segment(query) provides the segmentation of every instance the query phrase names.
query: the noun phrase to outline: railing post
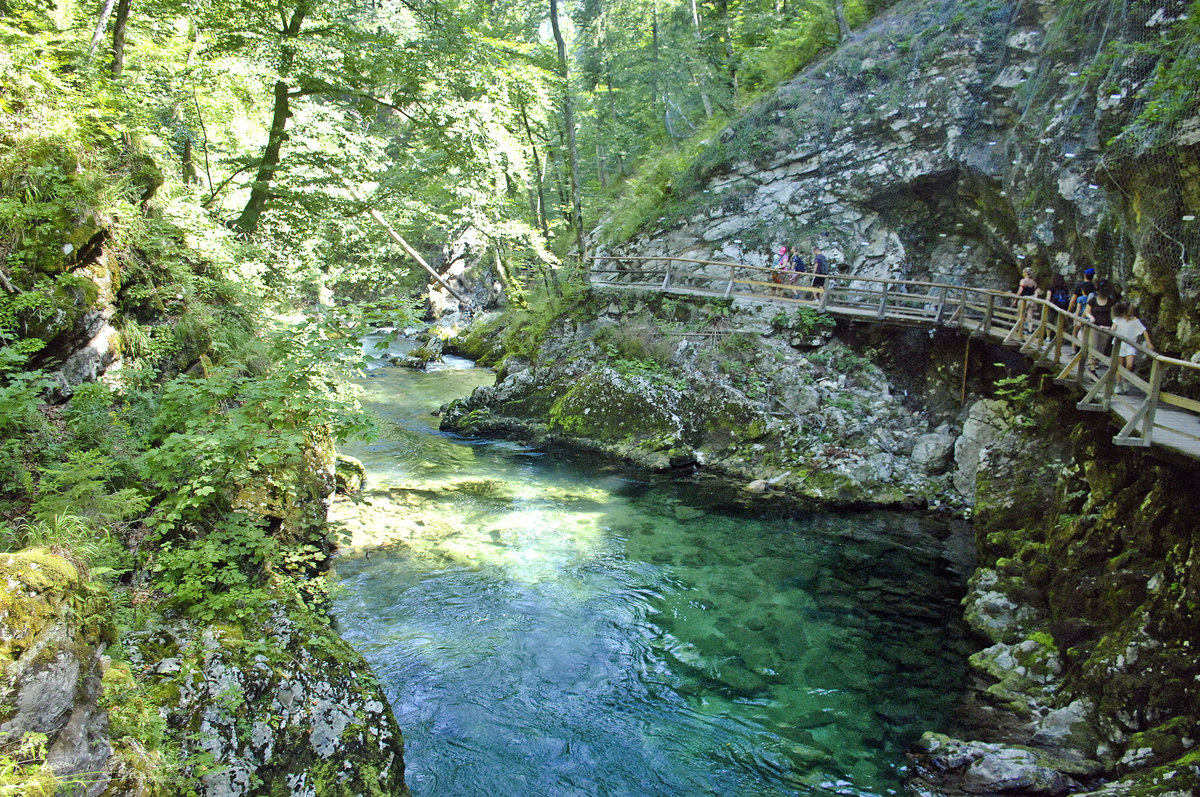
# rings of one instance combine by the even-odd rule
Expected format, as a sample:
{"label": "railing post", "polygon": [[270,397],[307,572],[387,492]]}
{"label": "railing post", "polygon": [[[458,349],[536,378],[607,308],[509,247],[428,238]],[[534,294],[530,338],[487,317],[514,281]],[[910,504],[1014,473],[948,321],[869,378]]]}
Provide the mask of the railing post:
{"label": "railing post", "polygon": [[730,263],[729,275],[729,279],[724,294],[723,298],[729,298],[732,292],[734,284],[736,266]]}
{"label": "railing post", "polygon": [[1080,385],[1084,385],[1084,377],[1090,356],[1091,326],[1084,325],[1082,329],[1082,338],[1080,341],[1080,357],[1077,365],[1077,369],[1075,381]]}
{"label": "railing post", "polygon": [[832,277],[827,277],[821,288],[821,293],[818,304],[818,310],[825,311],[828,305],[829,295],[832,283]]}
{"label": "railing post", "polygon": [[1143,428],[1141,434],[1144,444],[1149,445],[1152,441],[1155,414],[1161,391],[1161,384],[1163,377],[1162,363],[1158,358],[1153,357],[1147,396],[1145,414],[1143,420]]}
{"label": "railing post", "polygon": [[666,292],[670,285],[671,273],[671,267],[672,261],[668,258],[666,266],[666,272],[661,286],[659,291]]}
{"label": "railing post", "polygon": [[981,330],[985,336],[990,336],[993,319],[993,315],[995,303],[995,295],[989,292],[987,296],[985,307],[985,315],[981,326]]}
{"label": "railing post", "polygon": [[1054,356],[1053,360],[1057,367],[1062,367],[1059,365],[1061,357],[1063,337],[1065,330],[1065,314],[1060,308],[1056,312],[1056,325],[1054,349]]}
{"label": "railing post", "polygon": [[940,290],[940,295],[938,307],[934,324],[940,326],[943,322],[948,290],[947,286],[943,286]]}
{"label": "railing post", "polygon": [[[1116,339],[1112,339],[1112,344],[1109,359],[1108,371],[1105,376],[1105,385],[1103,389],[1103,404],[1106,409],[1110,408],[1112,396],[1122,378],[1120,373],[1121,365],[1121,358],[1119,354],[1120,344]],[[1102,336],[1097,335],[1097,348],[1099,352],[1103,351],[1104,340]],[[1087,328],[1085,338],[1090,345],[1092,328]],[[1085,356],[1082,365],[1086,366],[1087,357]]]}
{"label": "railing post", "polygon": [[881,296],[878,311],[878,318],[882,319],[886,319],[886,310],[890,284],[885,282],[881,286]]}

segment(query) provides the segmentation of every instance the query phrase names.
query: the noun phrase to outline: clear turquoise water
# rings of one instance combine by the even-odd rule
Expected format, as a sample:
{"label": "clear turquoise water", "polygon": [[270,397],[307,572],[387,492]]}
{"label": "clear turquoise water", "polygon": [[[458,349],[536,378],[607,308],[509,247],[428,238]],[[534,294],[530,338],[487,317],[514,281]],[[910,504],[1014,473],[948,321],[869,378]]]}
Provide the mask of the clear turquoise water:
{"label": "clear turquoise water", "polygon": [[965,679],[965,648],[958,618],[965,562],[954,563],[964,530],[902,514],[766,514],[695,480],[654,477],[581,456],[540,453],[515,444],[461,440],[440,434],[430,410],[492,377],[476,369],[419,374],[388,367],[365,379],[366,401],[382,418],[387,439],[348,450],[369,467],[368,506],[339,505],[334,511],[349,533],[387,538],[383,547],[345,550],[335,566],[343,588],[335,609],[343,634],[362,651],[383,683],[406,738],[409,785],[418,797],[482,795],[700,795],[891,794],[900,791],[905,750],[924,729],[944,727]]}

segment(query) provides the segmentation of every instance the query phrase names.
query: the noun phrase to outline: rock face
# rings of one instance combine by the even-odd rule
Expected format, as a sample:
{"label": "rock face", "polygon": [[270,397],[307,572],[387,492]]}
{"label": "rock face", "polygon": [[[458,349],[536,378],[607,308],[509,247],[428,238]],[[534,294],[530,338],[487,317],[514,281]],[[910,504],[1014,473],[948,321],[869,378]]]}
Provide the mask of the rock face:
{"label": "rock face", "polygon": [[1194,33],[1185,0],[1166,0],[1101,8],[1081,0],[972,3],[913,0],[900,2],[713,139],[688,172],[673,180],[671,196],[655,228],[611,248],[624,254],[684,256],[765,265],[778,244],[821,245],[842,272],[1011,289],[1027,264],[1045,285],[1054,271],[1072,278],[1087,265],[1126,288],[1161,343],[1188,354],[1200,345],[1199,285],[1192,266],[1200,254],[1196,193],[1200,130],[1194,99],[1174,98],[1170,80],[1154,72],[1157,59],[1189,50]]}
{"label": "rock face", "polygon": [[38,733],[47,735],[47,762],[61,780],[88,782],[77,793],[95,797],[107,788],[114,765],[108,733],[108,716],[98,703],[101,695],[101,653],[115,638],[110,602],[103,592],[84,583],[74,566],[42,548],[0,556],[0,677],[0,752],[13,748],[27,733]]}
{"label": "rock face", "polygon": [[571,317],[564,317],[547,333],[530,358],[508,358],[495,386],[477,389],[472,396],[448,406],[441,427],[467,433],[507,434],[538,440],[560,440],[603,450],[656,469],[700,466],[767,489],[839,505],[864,504],[914,506],[960,501],[948,475],[956,418],[925,411],[896,391],[882,370],[830,335],[832,321],[815,331],[810,316],[793,317],[778,308],[736,303],[728,307],[671,298],[627,301],[623,306],[600,294]]}
{"label": "rock face", "polygon": [[[170,795],[187,780],[204,797],[264,795],[375,795],[406,796],[402,737],[380,688],[364,662],[324,621],[309,612],[281,606],[257,623],[202,627],[181,623],[133,634],[121,641],[129,661],[113,661],[102,654],[116,639],[112,602],[103,588],[85,582],[72,564],[42,549],[0,555],[0,577],[4,584],[0,612],[0,752],[11,752],[28,733],[47,736],[46,761],[60,780],[81,795]],[[177,771],[171,771],[159,751],[146,751],[146,726],[173,741]]]}
{"label": "rock face", "polygon": [[970,658],[977,692],[972,732],[981,740],[928,739],[917,757],[922,792],[933,794],[984,793],[1076,793],[1089,789],[1045,775],[1044,768],[1094,789],[1099,779],[1113,780],[1097,794],[1195,794],[1200,787],[1195,761],[1200,734],[1200,667],[1192,653],[1200,643],[1193,610],[1198,597],[1193,558],[1197,529],[1191,492],[1200,472],[1193,462],[1161,462],[1152,455],[1112,446],[1104,423],[1091,427],[1056,402],[1040,400],[1015,413],[984,450],[976,477],[975,517],[980,561],[964,603],[967,621],[987,646]]}
{"label": "rock face", "polygon": [[129,640],[131,669],[167,707],[169,725],[196,731],[182,737],[182,759],[197,762],[188,767],[208,797],[235,797],[276,794],[349,797],[406,795],[401,735],[381,690],[365,663],[327,624],[306,613],[280,610],[239,633],[215,627],[197,628],[182,626],[133,635]]}

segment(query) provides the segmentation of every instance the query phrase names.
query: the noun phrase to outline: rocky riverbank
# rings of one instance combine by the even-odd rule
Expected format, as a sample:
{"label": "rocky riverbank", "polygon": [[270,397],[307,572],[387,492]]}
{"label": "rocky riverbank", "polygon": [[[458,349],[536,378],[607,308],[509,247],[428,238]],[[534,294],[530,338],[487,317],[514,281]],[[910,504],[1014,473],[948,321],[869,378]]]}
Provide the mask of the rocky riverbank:
{"label": "rocky riverbank", "polygon": [[[748,491],[779,493],[836,506],[965,507],[964,494],[955,483],[968,484],[977,464],[979,423],[969,418],[966,437],[956,409],[946,400],[963,351],[948,338],[917,333],[876,341],[894,359],[918,358],[924,363],[919,379],[937,398],[932,403],[897,386],[875,362],[838,336],[832,319],[811,312],[751,303],[711,303],[595,293],[578,314],[560,317],[535,350],[505,359],[494,387],[481,388],[447,408],[442,428],[470,434],[513,435],[540,441],[561,440],[617,455],[654,469],[700,467],[740,481]],[[458,342],[458,350],[487,358],[487,332]]]}
{"label": "rocky riverbank", "polygon": [[[66,558],[41,548],[0,555],[0,576],[5,582],[0,608],[0,755],[11,752],[10,740],[42,739],[45,747],[33,750],[12,776],[26,789],[38,782],[89,797],[176,795],[184,788],[211,797],[281,794],[397,797],[406,794],[402,736],[380,686],[359,654],[340,638],[325,614],[298,600],[280,599],[207,624],[158,607],[164,596],[136,588],[118,597]],[[324,502],[304,510],[296,504],[278,507],[293,532],[301,514],[313,521],[313,509],[323,518]]]}

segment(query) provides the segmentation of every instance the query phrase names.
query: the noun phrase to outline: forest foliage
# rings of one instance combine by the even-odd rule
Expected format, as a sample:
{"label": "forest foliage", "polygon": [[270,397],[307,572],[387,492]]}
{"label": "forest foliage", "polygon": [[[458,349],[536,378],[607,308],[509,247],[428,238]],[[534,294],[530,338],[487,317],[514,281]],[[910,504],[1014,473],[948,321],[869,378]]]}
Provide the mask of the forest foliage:
{"label": "forest foliage", "polygon": [[[611,213],[610,233],[628,234],[654,218],[674,172],[740,109],[826,49],[886,2],[872,0],[584,0],[555,6],[565,44],[561,60],[550,33],[551,4],[543,0],[348,0],[83,2],[79,0],[0,0],[0,547],[49,546],[113,589],[122,628],[137,628],[164,616],[238,624],[280,599],[323,607],[322,562],[327,553],[320,530],[289,529],[281,506],[317,499],[298,478],[335,440],[370,431],[346,382],[360,355],[356,335],[373,324],[403,325],[413,319],[428,277],[395,241],[397,233],[436,263],[439,249],[471,230],[519,277],[544,276],[572,248],[571,207],[579,201],[587,228]],[[102,380],[71,383],[62,376],[67,358],[109,325],[114,364]],[[0,791],[25,788],[46,772],[0,740]],[[567,100],[576,108],[574,136],[566,135]]]}

